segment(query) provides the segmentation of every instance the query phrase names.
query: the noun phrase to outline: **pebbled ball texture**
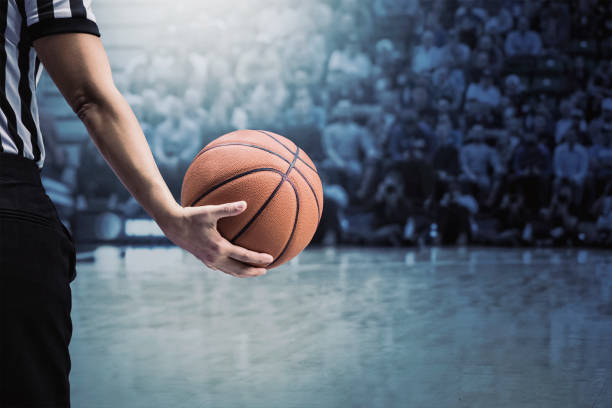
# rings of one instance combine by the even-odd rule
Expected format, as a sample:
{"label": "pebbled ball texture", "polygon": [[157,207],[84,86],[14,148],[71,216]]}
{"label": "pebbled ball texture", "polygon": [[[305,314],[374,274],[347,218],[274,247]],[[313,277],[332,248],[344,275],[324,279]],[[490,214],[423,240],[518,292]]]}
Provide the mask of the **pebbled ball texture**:
{"label": "pebbled ball texture", "polygon": [[274,268],[288,261],[300,253],[310,242],[316,231],[323,209],[323,189],[316,167],[307,154],[287,138],[271,132],[254,130],[238,130],[217,138],[202,149],[195,158],[186,172],[182,186],[181,201],[183,206],[197,206],[228,203],[243,200],[247,202],[247,210],[238,216],[219,219],[218,229],[222,236],[233,243],[254,251],[268,253],[274,257],[274,261],[266,267]]}

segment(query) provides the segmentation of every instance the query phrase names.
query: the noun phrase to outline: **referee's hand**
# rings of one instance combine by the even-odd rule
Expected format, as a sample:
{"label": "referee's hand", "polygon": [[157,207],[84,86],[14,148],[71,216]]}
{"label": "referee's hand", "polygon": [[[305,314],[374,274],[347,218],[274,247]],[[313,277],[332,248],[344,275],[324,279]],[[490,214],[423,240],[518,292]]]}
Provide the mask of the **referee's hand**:
{"label": "referee's hand", "polygon": [[[268,254],[254,252],[232,244],[221,236],[217,230],[217,221],[221,218],[235,216],[243,212],[246,208],[246,201],[225,204],[194,207],[180,207],[169,219],[159,223],[161,228],[165,234],[172,242],[193,254],[211,269],[217,269],[232,276],[241,278],[261,276],[266,273],[265,266],[273,262],[273,257]],[[257,268],[246,264],[261,265]]]}

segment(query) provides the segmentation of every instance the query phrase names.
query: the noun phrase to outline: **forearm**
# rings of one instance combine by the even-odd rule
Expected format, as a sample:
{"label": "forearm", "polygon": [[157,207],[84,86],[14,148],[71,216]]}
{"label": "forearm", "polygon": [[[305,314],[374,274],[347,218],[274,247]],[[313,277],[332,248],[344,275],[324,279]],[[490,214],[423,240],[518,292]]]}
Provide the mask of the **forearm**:
{"label": "forearm", "polygon": [[156,221],[160,224],[172,216],[178,205],[170,192],[159,171],[145,137],[136,118],[128,104],[117,90],[113,89],[100,102],[84,103],[77,111],[80,118],[85,125],[92,139],[105,159],[118,177],[131,194]]}

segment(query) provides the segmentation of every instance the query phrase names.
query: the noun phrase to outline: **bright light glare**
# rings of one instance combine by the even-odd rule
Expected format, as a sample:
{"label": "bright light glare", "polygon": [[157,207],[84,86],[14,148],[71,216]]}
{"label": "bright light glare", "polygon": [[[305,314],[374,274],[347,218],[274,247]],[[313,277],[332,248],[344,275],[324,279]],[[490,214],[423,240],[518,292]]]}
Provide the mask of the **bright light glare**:
{"label": "bright light glare", "polygon": [[125,221],[125,232],[127,236],[136,237],[144,237],[151,236],[158,237],[164,236],[163,232],[159,227],[153,220],[141,219],[134,219]]}

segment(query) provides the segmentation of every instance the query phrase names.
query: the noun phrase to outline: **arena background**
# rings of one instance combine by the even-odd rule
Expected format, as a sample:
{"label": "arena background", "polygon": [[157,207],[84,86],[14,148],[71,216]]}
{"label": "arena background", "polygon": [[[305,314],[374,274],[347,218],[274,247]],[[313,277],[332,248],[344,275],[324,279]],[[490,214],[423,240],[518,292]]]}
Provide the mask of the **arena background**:
{"label": "arena background", "polygon": [[171,246],[117,181],[48,77],[44,76],[38,88],[47,149],[44,184],[78,243],[78,276],[73,285],[72,397],[74,407],[597,407],[612,407],[612,261],[609,253],[612,223],[612,90],[612,2],[592,0],[475,0],[143,1],[95,0],[93,6],[119,87],[139,117],[162,173],[177,197],[184,170],[200,148],[215,137],[237,128],[269,129],[293,138],[315,160],[325,185],[325,214],[313,245],[293,261],[257,280],[237,280],[205,269],[187,253]]}
{"label": "arena background", "polygon": [[[612,170],[612,101],[609,88],[612,66],[609,62],[612,6],[596,1],[433,1],[420,3],[416,0],[367,2],[354,0],[301,2],[277,0],[261,2],[142,2],[96,1],[95,8],[118,85],[138,115],[162,172],[177,198],[185,169],[200,148],[219,135],[238,128],[268,129],[289,136],[310,154],[319,167],[326,186],[326,212],[316,242],[387,245],[475,243],[505,245],[609,245],[612,222],[612,191],[607,183]],[[160,233],[151,225],[130,223],[130,219],[144,216],[96,155],[83,127],[47,77],[40,84],[48,148],[46,182],[80,241],[129,242]]]}

